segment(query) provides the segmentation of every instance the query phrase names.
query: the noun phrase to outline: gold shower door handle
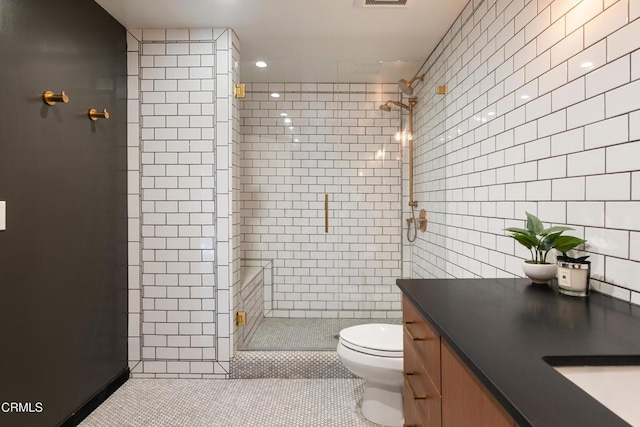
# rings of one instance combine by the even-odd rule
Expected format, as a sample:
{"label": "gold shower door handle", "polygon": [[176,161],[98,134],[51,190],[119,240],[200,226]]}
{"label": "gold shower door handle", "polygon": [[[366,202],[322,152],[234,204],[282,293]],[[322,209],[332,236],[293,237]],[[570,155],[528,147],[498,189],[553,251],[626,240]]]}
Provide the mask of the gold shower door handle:
{"label": "gold shower door handle", "polygon": [[328,214],[329,204],[329,198],[328,193],[325,193],[325,233],[328,233],[329,231],[329,218]]}

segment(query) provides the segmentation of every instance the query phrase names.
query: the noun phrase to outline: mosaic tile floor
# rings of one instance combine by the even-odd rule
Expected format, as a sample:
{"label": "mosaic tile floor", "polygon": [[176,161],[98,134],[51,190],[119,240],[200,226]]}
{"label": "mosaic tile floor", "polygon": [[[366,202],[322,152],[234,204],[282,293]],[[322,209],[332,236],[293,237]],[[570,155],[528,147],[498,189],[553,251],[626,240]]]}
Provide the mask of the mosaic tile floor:
{"label": "mosaic tile floor", "polygon": [[335,350],[327,351],[278,351],[274,350],[264,351],[238,351],[231,362],[230,377],[242,379],[257,378],[281,378],[300,379],[305,378],[309,379],[332,378],[356,378],[353,374],[344,367]]}
{"label": "mosaic tile floor", "polygon": [[279,318],[264,318],[252,338],[244,349],[249,350],[335,350],[338,342],[336,337],[341,329],[359,324],[370,323],[385,323],[400,324],[402,319],[301,319]]}
{"label": "mosaic tile floor", "polygon": [[359,379],[271,379],[225,380],[134,379],[130,379],[82,423],[81,427],[161,427],[165,426],[178,427],[220,426],[229,427],[282,427],[313,426],[342,427],[375,427],[376,425],[363,418],[359,409],[364,381]]}

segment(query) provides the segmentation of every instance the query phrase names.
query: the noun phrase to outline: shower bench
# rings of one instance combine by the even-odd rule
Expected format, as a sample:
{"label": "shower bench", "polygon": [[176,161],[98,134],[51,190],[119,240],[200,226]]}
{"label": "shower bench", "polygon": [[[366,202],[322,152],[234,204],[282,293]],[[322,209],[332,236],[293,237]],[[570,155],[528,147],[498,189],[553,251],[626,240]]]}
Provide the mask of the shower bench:
{"label": "shower bench", "polygon": [[238,327],[241,329],[238,331],[239,343],[242,346],[247,344],[264,318],[265,313],[271,309],[270,305],[271,301],[271,288],[272,260],[242,260],[241,263],[239,283],[239,296],[236,308],[236,312],[243,312],[245,316],[246,325]]}

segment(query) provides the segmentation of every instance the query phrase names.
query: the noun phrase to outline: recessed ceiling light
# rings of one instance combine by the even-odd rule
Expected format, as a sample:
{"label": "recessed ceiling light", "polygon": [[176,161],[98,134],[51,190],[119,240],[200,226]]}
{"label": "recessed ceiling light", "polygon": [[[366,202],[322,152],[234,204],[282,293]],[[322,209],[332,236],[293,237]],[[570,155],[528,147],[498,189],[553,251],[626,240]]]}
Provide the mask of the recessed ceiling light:
{"label": "recessed ceiling light", "polygon": [[588,61],[583,63],[580,66],[580,67],[585,68],[589,68],[593,66],[594,64],[591,62]]}
{"label": "recessed ceiling light", "polygon": [[256,67],[261,68],[265,68],[267,67],[267,63],[263,61],[257,61],[255,64]]}
{"label": "recessed ceiling light", "polygon": [[284,112],[280,113],[280,116],[285,117],[289,116],[288,115],[288,113]]}
{"label": "recessed ceiling light", "polygon": [[519,97],[524,100],[525,99],[531,98],[530,97],[530,96],[526,94],[522,95]]}
{"label": "recessed ceiling light", "polygon": [[276,92],[272,93],[269,95],[273,98],[279,98],[280,96],[280,94],[278,93],[274,93]]}

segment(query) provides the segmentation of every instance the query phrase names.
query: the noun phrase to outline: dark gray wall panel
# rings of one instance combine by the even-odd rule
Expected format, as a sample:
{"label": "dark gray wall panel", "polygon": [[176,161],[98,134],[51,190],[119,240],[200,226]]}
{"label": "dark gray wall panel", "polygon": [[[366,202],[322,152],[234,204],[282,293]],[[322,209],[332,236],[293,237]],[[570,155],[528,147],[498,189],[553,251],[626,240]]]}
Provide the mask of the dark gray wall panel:
{"label": "dark gray wall panel", "polygon": [[[0,401],[42,402],[44,409],[40,414],[9,414],[0,412],[0,425],[53,425],[60,423],[127,367],[127,353],[126,140],[126,40],[124,28],[92,0],[0,0],[0,87],[3,100],[0,104],[0,200],[7,200],[7,230],[0,233]],[[41,92],[66,90],[71,102],[48,107],[41,101]],[[86,114],[88,108],[108,108],[111,120],[90,121]]]}

